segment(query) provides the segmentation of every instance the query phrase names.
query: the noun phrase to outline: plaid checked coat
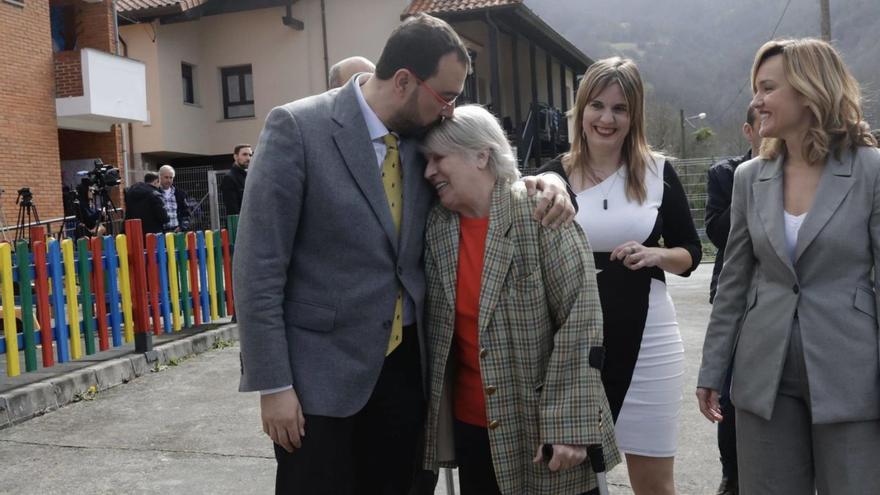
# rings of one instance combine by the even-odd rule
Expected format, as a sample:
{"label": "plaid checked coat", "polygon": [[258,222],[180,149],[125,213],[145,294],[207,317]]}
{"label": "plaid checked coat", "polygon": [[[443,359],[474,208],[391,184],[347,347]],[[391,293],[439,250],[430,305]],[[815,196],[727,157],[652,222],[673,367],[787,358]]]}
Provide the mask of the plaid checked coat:
{"label": "plaid checked coat", "polygon": [[[576,223],[559,230],[546,229],[531,218],[536,201],[528,197],[523,184],[498,181],[493,192],[482,274],[478,325],[483,385],[497,390],[485,398],[493,463],[501,492],[508,494],[572,494],[585,492],[596,486],[595,476],[587,463],[556,473],[532,462],[540,444],[603,445],[608,470],[621,461],[614,435],[612,419],[598,369],[592,368],[588,361],[590,347],[602,345],[602,318],[592,254],[585,235]],[[425,469],[454,465],[452,394],[455,360],[452,350],[454,330],[459,231],[459,216],[438,204],[430,213],[426,230],[426,330],[429,361],[430,399],[426,430]]]}

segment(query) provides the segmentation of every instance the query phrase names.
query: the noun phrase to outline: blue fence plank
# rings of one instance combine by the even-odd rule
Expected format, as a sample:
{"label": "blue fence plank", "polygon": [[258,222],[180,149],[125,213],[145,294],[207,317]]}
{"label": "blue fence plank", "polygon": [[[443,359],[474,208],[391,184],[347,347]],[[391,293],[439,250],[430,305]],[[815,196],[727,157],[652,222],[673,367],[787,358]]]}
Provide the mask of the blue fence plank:
{"label": "blue fence plank", "polygon": [[103,257],[105,276],[106,281],[105,286],[108,307],[112,341],[112,346],[115,347],[122,345],[122,318],[120,310],[120,298],[117,275],[118,263],[118,259],[115,246],[115,239],[111,236],[105,236],[103,240]]}
{"label": "blue fence plank", "polygon": [[70,362],[69,334],[66,311],[62,260],[60,242],[50,238],[48,246],[48,254],[49,276],[51,280],[51,302],[53,309],[55,326],[54,327],[54,334],[57,352],[57,363]]}
{"label": "blue fence plank", "polygon": [[210,301],[209,288],[207,272],[206,245],[203,231],[197,232],[197,250],[200,284],[201,314],[203,323],[211,322]]}
{"label": "blue fence plank", "polygon": [[171,315],[169,286],[168,269],[166,243],[164,234],[157,236],[157,252],[160,288],[160,305],[163,322],[163,328],[165,333],[172,333],[172,319]]}

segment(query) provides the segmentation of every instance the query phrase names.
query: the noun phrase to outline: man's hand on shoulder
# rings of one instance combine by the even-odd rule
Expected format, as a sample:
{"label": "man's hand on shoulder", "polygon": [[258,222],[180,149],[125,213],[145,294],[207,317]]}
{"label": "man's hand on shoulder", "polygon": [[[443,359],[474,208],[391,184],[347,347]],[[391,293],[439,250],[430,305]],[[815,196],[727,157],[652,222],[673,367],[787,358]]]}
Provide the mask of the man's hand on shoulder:
{"label": "man's hand on shoulder", "polygon": [[554,173],[547,173],[537,176],[529,176],[522,179],[526,187],[529,197],[538,194],[540,198],[533,215],[534,220],[541,222],[543,226],[555,229],[568,224],[573,220],[576,212],[575,208],[570,198],[566,183],[560,176]]}
{"label": "man's hand on shoulder", "polygon": [[277,444],[290,453],[302,446],[302,438],[305,434],[304,427],[305,421],[301,406],[297,396],[292,388],[276,393],[261,395],[260,402],[263,431]]}

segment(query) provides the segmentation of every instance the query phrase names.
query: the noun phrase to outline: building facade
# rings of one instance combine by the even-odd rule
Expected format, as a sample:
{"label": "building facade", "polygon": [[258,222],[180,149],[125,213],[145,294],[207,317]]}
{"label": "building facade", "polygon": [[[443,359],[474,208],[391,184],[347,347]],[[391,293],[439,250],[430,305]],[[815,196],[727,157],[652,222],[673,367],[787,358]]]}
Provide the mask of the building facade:
{"label": "building facade", "polygon": [[[128,162],[126,125],[146,119],[145,65],[117,55],[116,17],[113,0],[1,0],[0,5],[0,48],[4,54],[4,63],[0,71],[0,141],[10,144],[8,152],[0,155],[0,187],[5,191],[0,199],[7,225],[16,223],[18,208],[14,203],[19,189],[30,188],[42,221],[64,216],[62,193],[64,185],[73,188],[82,180],[81,173],[92,169],[95,160],[125,168]],[[119,201],[118,188],[111,195]]]}

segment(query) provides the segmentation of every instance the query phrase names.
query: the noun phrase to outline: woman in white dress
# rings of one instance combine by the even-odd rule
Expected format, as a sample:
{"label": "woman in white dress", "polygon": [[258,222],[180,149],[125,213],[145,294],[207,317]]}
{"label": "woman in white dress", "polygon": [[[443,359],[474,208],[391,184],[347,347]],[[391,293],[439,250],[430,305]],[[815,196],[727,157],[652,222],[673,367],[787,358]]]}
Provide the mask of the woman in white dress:
{"label": "woman in white dress", "polygon": [[617,57],[598,61],[589,68],[578,89],[574,114],[574,133],[571,151],[544,166],[541,171],[554,171],[568,178],[580,206],[576,218],[586,233],[593,248],[603,312],[606,354],[603,381],[614,416],[618,445],[625,454],[631,483],[635,493],[675,494],[673,473],[684,372],[683,348],[671,297],[666,293],[665,271],[687,277],[701,259],[701,244],[691,217],[685,192],[671,165],[661,156],[651,152],[644,134],[644,91],[638,69],[631,60]]}

